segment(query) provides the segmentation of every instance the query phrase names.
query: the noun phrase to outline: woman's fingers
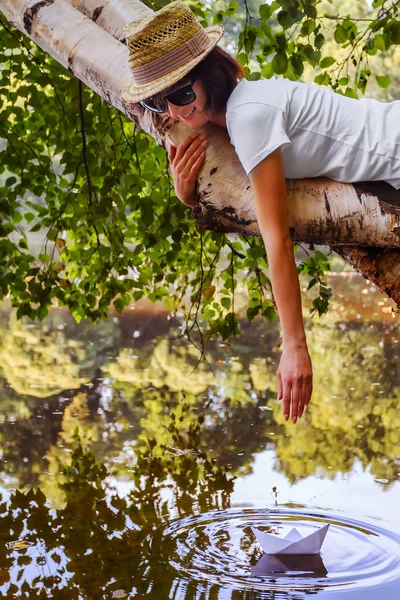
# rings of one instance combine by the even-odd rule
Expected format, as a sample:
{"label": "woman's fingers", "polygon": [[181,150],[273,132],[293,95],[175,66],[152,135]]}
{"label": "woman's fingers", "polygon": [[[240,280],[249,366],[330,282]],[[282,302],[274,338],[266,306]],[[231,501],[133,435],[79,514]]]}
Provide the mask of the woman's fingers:
{"label": "woman's fingers", "polygon": [[191,145],[196,138],[196,134],[193,133],[186,138],[179,144],[177,148],[176,159],[178,161],[182,158],[190,145]]}
{"label": "woman's fingers", "polygon": [[311,399],[313,388],[313,384],[312,377],[310,377],[306,384],[305,404],[306,408],[309,404]]}
{"label": "woman's fingers", "polygon": [[285,420],[288,420],[290,416],[291,400],[291,391],[292,391],[289,383],[283,379],[282,382],[282,388],[283,408],[283,412]]}
{"label": "woman's fingers", "polygon": [[309,404],[311,399],[312,391],[312,376],[308,376],[302,384],[300,388],[299,399],[299,403],[298,418],[302,417],[305,409]]}
{"label": "woman's fingers", "polygon": [[300,385],[298,399],[299,397],[298,406],[298,418],[301,418],[303,414],[305,406],[305,402],[306,388],[304,384]]}
{"label": "woman's fingers", "polygon": [[283,349],[278,370],[279,392],[283,394],[283,413],[286,420],[291,416],[294,423],[302,416],[306,404],[308,404],[311,398],[312,388],[312,366],[308,351],[306,346],[294,347],[289,347]]}
{"label": "woman's fingers", "polygon": [[203,151],[197,158],[193,164],[190,171],[190,177],[194,179],[195,179],[200,168],[205,158],[205,151]]}
{"label": "woman's fingers", "polygon": [[278,372],[278,400],[283,399],[283,412],[285,420],[288,420],[291,416],[293,423],[296,423],[298,419],[302,417],[305,408],[308,404],[311,397],[312,387],[310,383],[306,384],[301,381],[302,380],[292,382],[283,380],[280,374]]}
{"label": "woman's fingers", "polygon": [[293,386],[291,390],[292,402],[291,401],[292,407],[292,419],[293,423],[296,423],[297,419],[298,419],[300,410],[301,404],[300,398],[301,390],[298,383],[296,382]]}
{"label": "woman's fingers", "polygon": [[205,134],[198,135],[194,132],[184,140],[177,148],[171,145],[168,152],[168,155],[174,180],[174,187],[177,197],[185,204],[196,207],[197,203],[195,199],[195,189],[197,174],[204,161],[207,143],[205,139]]}
{"label": "woman's fingers", "polygon": [[207,145],[208,144],[203,142],[203,143],[199,145],[191,155],[187,158],[187,162],[183,170],[182,171],[182,175],[185,177],[190,177],[193,165],[198,161],[198,158],[202,156],[205,151]]}
{"label": "woman's fingers", "polygon": [[176,162],[180,162],[184,157],[189,158],[196,149],[202,142],[204,138],[194,133],[189,136],[179,144],[177,151],[176,158]]}
{"label": "woman's fingers", "polygon": [[282,400],[283,396],[283,388],[282,379],[280,371],[278,371],[278,394],[277,398],[280,402]]}

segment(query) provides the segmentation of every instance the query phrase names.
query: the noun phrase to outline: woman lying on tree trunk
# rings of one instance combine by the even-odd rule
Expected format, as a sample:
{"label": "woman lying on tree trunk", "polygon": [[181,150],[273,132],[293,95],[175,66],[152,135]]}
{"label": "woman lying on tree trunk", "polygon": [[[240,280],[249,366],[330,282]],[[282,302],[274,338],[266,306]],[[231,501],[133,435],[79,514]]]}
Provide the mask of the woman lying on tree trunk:
{"label": "woman lying on tree trunk", "polygon": [[204,29],[184,3],[179,1],[168,5],[153,15],[132,23],[125,28],[133,79],[123,92],[124,100],[131,103],[140,102],[146,109],[159,114],[166,113],[197,130],[176,148],[170,147],[169,156],[176,194],[181,201],[190,206],[196,206],[195,181],[205,158],[207,142],[200,130],[206,123],[214,123],[226,129],[251,183],[258,222],[268,257],[271,281],[282,329],[283,347],[278,373],[278,399],[282,400],[285,420],[291,415],[294,424],[310,402],[312,391],[312,368],[307,346],[302,316],[300,290],[287,218],[285,178],[296,179],[324,176],[343,182],[383,180],[400,189],[400,102],[384,103],[369,99],[357,100],[342,96],[322,87],[284,80],[245,81],[242,65],[216,45],[224,33],[222,25],[215,25]]}

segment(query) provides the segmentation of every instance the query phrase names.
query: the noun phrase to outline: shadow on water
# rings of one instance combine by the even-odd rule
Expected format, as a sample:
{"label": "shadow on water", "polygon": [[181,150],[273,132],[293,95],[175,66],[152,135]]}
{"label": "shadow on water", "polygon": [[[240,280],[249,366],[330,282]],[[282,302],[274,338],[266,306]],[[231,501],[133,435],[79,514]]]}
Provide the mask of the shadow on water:
{"label": "shadow on water", "polygon": [[[55,310],[43,324],[32,324],[5,313],[0,318],[0,478],[2,498],[0,509],[0,590],[5,598],[53,598],[69,600],[115,598],[242,600],[283,598],[293,600],[315,595],[352,593],[357,599],[358,584],[371,595],[363,597],[373,600],[377,584],[390,600],[400,591],[399,563],[396,555],[397,534],[367,522],[350,520],[338,513],[342,501],[334,496],[327,512],[301,504],[274,507],[271,490],[278,475],[288,487],[310,482],[316,495],[323,483],[363,475],[386,499],[398,492],[400,446],[398,321],[346,320],[338,312],[309,327],[309,340],[316,376],[313,404],[304,421],[296,427],[284,421],[276,396],[276,371],[279,358],[278,330],[259,322],[243,323],[244,334],[230,345],[209,343],[207,358],[214,368],[214,374],[203,363],[193,372],[197,359],[196,351],[178,338],[180,322],[134,310],[95,327],[82,323],[78,326],[63,312]],[[255,522],[285,526],[289,514],[309,528],[325,519],[335,523],[333,533],[322,555],[306,562],[262,557],[249,525]],[[260,488],[251,483],[259,471],[257,460],[269,460],[268,494],[261,510],[253,509]],[[249,482],[248,492],[235,497],[241,482]]]}

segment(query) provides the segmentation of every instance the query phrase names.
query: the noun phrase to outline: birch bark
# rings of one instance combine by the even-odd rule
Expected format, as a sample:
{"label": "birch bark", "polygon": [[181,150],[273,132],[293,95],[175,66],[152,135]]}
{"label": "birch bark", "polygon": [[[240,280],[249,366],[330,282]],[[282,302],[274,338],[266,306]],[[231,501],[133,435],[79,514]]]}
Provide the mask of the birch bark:
{"label": "birch bark", "polygon": [[[103,98],[123,112],[167,149],[171,143],[177,144],[190,132],[186,126],[167,117],[154,117],[141,109],[139,105],[126,105],[121,98],[121,90],[130,78],[127,49],[121,41],[124,23],[142,18],[150,10],[138,0],[110,0],[100,3],[96,0],[0,0],[0,8],[10,22]],[[386,274],[397,272],[398,253],[387,250],[383,253],[370,247],[400,248],[400,195],[386,184],[364,185],[343,184],[324,179],[287,181],[289,222],[293,241],[345,246],[340,253],[393,298],[400,299],[400,283],[391,280],[390,286],[385,285]],[[259,235],[249,181],[230,142],[227,133],[219,127],[207,125],[207,134],[209,142],[206,161],[198,178],[198,193],[200,204],[193,212],[200,227],[229,232],[238,232],[249,235]],[[346,249],[349,245],[364,246],[367,250]]]}

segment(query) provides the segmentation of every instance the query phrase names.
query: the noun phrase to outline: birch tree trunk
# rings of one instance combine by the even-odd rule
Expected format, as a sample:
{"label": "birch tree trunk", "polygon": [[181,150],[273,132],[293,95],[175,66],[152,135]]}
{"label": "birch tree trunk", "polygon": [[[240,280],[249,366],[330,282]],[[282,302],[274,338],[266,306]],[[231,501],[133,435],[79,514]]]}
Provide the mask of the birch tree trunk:
{"label": "birch tree trunk", "polygon": [[69,4],[92,20],[100,27],[119,41],[124,41],[123,30],[124,26],[131,21],[138,20],[154,12],[141,2],[134,0],[66,0]]}
{"label": "birch tree trunk", "polygon": [[[137,105],[126,105],[121,98],[121,91],[130,78],[127,47],[121,42],[123,26],[130,21],[140,19],[151,11],[138,0],[68,0],[0,0],[0,8],[10,23],[31,38],[44,50],[108,102],[123,112],[167,149],[171,143],[177,144],[188,135],[188,127],[167,117],[154,116]],[[322,179],[287,181],[289,225],[293,241],[330,245],[367,277],[373,281],[393,299],[400,302],[399,251],[391,248],[400,248],[400,194],[386,184],[344,184]],[[226,131],[214,125],[207,125],[208,148],[206,161],[199,175],[197,191],[200,203],[193,211],[199,227],[228,232],[238,232],[249,235],[260,235],[257,223],[249,181],[230,142]],[[383,252],[379,247],[387,247]]]}

